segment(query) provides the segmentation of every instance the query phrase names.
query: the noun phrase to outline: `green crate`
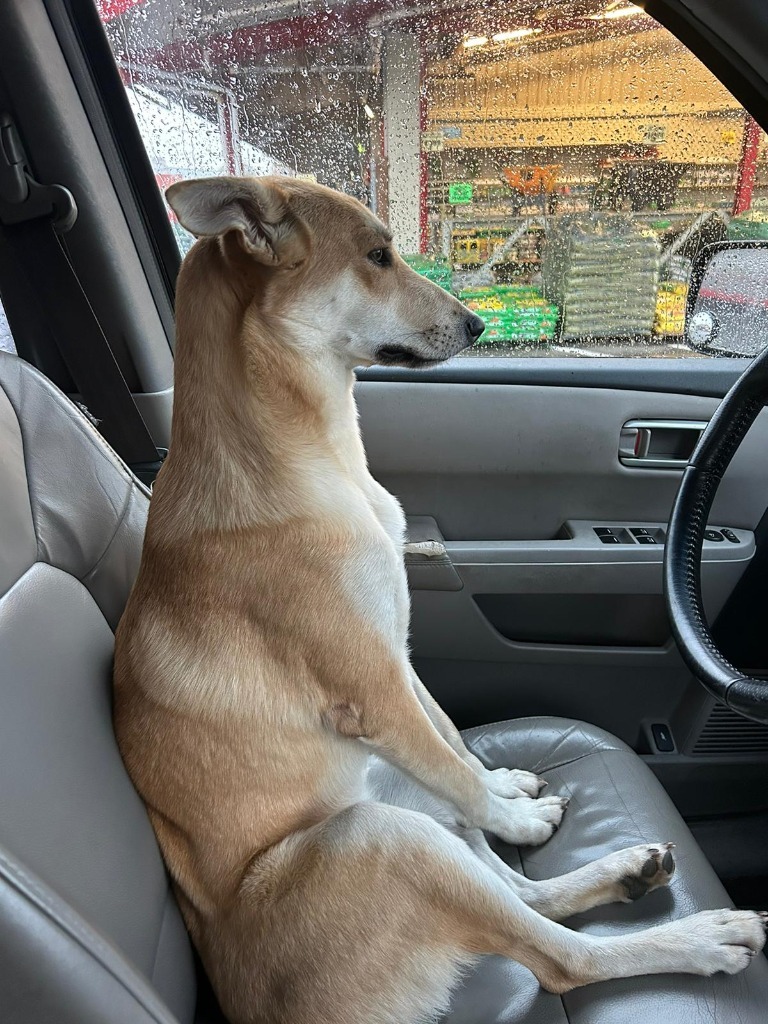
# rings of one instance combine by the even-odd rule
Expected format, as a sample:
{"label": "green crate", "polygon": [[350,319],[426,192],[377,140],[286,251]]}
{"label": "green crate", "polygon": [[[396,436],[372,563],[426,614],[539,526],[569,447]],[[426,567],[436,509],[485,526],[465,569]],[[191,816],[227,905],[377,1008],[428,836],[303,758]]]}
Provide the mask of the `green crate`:
{"label": "green crate", "polygon": [[[494,285],[482,288],[463,289],[459,294],[460,299],[473,305],[478,313],[486,322],[486,329],[478,341],[478,345],[490,345],[498,343],[532,343],[549,341],[554,338],[559,318],[558,307],[544,299],[540,289],[532,285]],[[483,304],[491,302],[501,308],[483,308]]]}
{"label": "green crate", "polygon": [[726,239],[735,241],[758,240],[768,240],[768,221],[754,216],[747,215],[733,218],[730,223],[726,232]]}
{"label": "green crate", "polygon": [[436,284],[448,292],[452,293],[452,271],[449,263],[444,258],[431,258],[421,254],[406,254],[401,257],[410,267],[422,276]]}

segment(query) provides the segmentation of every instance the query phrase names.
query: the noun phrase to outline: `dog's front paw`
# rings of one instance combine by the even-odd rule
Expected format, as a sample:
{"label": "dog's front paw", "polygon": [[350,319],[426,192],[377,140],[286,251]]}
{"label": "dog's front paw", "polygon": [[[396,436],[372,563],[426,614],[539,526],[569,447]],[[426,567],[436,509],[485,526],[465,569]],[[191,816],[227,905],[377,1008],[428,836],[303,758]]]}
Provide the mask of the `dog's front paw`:
{"label": "dog's front paw", "polygon": [[540,845],[549,839],[558,829],[568,803],[567,798],[552,796],[542,797],[538,799],[510,800],[491,795],[490,800],[490,813],[487,828],[504,841],[513,845]]}
{"label": "dog's front paw", "polygon": [[498,768],[485,771],[484,778],[490,792],[499,796],[511,799],[522,797],[536,798],[547,785],[547,781],[531,772],[516,769]]}
{"label": "dog's front paw", "polygon": [[746,968],[754,956],[764,948],[768,915],[764,912],[725,910],[704,911],[653,930],[657,935],[663,936],[669,946],[670,956],[676,970],[708,976],[718,972],[734,974]]}

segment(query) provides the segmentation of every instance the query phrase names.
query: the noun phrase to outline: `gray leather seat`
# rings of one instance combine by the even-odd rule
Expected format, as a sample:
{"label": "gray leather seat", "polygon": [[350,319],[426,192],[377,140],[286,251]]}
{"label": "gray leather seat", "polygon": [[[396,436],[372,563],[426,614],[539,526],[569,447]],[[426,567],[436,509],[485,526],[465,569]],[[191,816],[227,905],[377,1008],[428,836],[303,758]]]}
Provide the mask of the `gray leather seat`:
{"label": "gray leather seat", "polygon": [[[79,411],[33,368],[0,352],[0,1020],[5,1024],[182,1024],[219,1020],[216,1010],[195,1009],[196,989],[192,953],[144,810],[125,773],[111,732],[110,673],[114,630],[137,568],[148,496]],[[571,922],[574,927],[615,934],[700,909],[729,905],[726,894],[660,785],[630,749],[600,729],[559,719],[529,719],[471,730],[466,738],[488,766],[513,764],[545,774],[554,790],[571,794],[565,825],[547,845],[534,850],[501,852],[514,866],[535,878],[561,873],[619,847],[648,839],[677,841],[680,867],[671,887],[632,905],[605,908]],[[593,986],[559,997],[543,993],[525,968],[488,957],[456,995],[449,1024],[575,1024],[610,1024],[663,1017],[667,1024],[759,1023],[768,1019],[768,963],[760,956],[745,974],[732,978],[653,977]]]}

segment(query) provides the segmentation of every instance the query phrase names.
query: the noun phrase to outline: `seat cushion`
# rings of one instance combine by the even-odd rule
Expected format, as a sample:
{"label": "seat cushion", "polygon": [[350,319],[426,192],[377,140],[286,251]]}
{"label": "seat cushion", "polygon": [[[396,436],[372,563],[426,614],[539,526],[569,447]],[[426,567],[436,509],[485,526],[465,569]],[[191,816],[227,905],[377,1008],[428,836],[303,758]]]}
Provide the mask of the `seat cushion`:
{"label": "seat cushion", "polygon": [[[567,794],[571,801],[560,830],[542,847],[519,849],[491,840],[495,850],[510,866],[530,878],[541,879],[568,872],[618,849],[650,840],[675,841],[678,868],[669,888],[654,891],[636,903],[609,905],[569,919],[568,927],[598,935],[618,935],[659,924],[703,910],[732,906],[730,899],[663,788],[634,751],[606,731],[574,720],[541,717],[515,720],[471,729],[463,734],[468,745],[487,767],[517,767],[536,772],[549,780],[549,792]],[[655,1019],[667,1024],[762,1024],[768,1020],[768,962],[760,955],[742,975],[707,978],[687,975],[647,976],[595,984],[558,996],[543,991],[534,976],[520,964],[497,957],[484,957],[455,993],[445,1024],[647,1024]],[[210,992],[198,1024],[226,1024]],[[379,793],[387,788],[388,765],[376,764],[374,786]],[[401,778],[394,788],[403,796]]]}
{"label": "seat cushion", "polygon": [[[657,890],[635,903],[609,905],[569,919],[567,926],[596,935],[614,936],[659,924],[703,910],[733,905],[667,794],[641,759],[625,744],[600,728],[561,718],[528,718],[471,729],[463,735],[468,745],[487,767],[517,767],[541,774],[550,783],[548,792],[570,796],[570,803],[560,830],[542,847],[517,849],[493,840],[495,851],[513,868],[534,880],[566,873],[618,849],[647,841],[675,841],[678,868],[669,887]],[[743,974],[731,977],[722,974],[709,978],[686,975],[647,976],[592,985],[558,996],[542,991],[533,975],[521,965],[496,957],[485,958],[455,995],[444,1024],[630,1024],[662,1019],[666,1024],[709,1024],[734,1021],[740,1024],[763,1024],[768,1018],[768,962],[760,955]]]}

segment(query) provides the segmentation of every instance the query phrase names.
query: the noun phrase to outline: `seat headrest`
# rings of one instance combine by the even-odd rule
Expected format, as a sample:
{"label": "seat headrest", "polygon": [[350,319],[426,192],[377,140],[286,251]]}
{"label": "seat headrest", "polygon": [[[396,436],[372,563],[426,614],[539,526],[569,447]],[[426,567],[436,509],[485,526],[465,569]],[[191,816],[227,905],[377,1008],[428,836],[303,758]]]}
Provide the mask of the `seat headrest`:
{"label": "seat headrest", "polygon": [[0,544],[0,595],[6,592],[36,560],[60,568],[83,582],[113,629],[117,625],[138,569],[150,495],[76,405],[35,368],[14,355],[0,352],[0,518],[3,528]]}

